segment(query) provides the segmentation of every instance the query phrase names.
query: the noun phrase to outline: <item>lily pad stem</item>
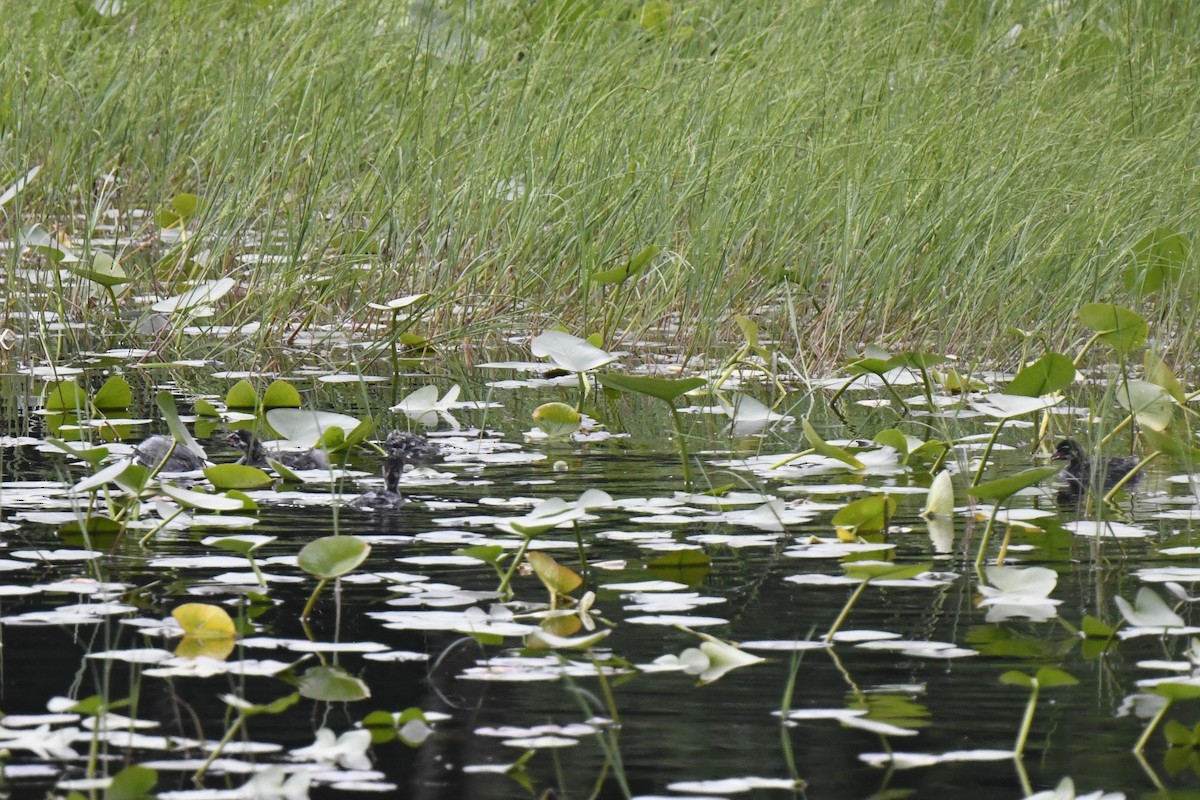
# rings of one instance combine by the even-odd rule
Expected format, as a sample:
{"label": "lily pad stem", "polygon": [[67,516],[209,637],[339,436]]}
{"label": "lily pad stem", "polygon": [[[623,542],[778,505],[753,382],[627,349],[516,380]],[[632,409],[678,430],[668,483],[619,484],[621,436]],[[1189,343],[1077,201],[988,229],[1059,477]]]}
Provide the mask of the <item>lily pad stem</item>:
{"label": "lily pad stem", "polygon": [[165,519],[158,525],[152,529],[144,536],[139,541],[139,546],[146,546],[147,542],[177,517],[184,512],[181,506],[173,513],[169,517]]}
{"label": "lily pad stem", "polygon": [[1002,418],[996,426],[992,434],[988,440],[981,458],[980,463],[974,476],[971,485],[975,486],[979,484],[981,480],[983,472],[986,467],[990,454],[1007,418]]}
{"label": "lily pad stem", "polygon": [[200,784],[209,767],[219,757],[222,752],[224,747],[237,735],[244,723],[246,718],[244,714],[239,713],[236,719],[219,742],[205,762],[201,765],[192,778],[194,783]]}
{"label": "lily pad stem", "polygon": [[1161,451],[1156,451],[1152,452],[1140,461],[1107,492],[1104,497],[1104,502],[1109,503],[1115,494],[1125,485],[1129,482],[1147,465],[1154,459],[1161,455]]}
{"label": "lily pad stem", "polygon": [[1133,748],[1133,752],[1140,754],[1149,740],[1153,732],[1157,727],[1168,711],[1173,703],[1172,698],[1167,698],[1164,704],[1149,722]]}
{"label": "lily pad stem", "polygon": [[504,575],[497,590],[498,593],[503,595],[509,593],[509,587],[511,580],[525,555],[532,540],[532,537],[525,537],[521,545],[515,555],[512,563]]}
{"label": "lily pad stem", "polygon": [[690,461],[687,449],[687,444],[682,425],[682,421],[678,412],[673,403],[667,402],[670,408],[677,441],[678,441],[685,488],[691,489],[692,481],[690,467]]}
{"label": "lily pad stem", "polygon": [[834,636],[848,615],[851,609],[863,592],[870,581],[869,579],[863,579],[856,589],[844,605],[842,610],[830,629],[823,638],[823,642],[827,644],[831,642]]}
{"label": "lily pad stem", "polygon": [[319,595],[330,580],[327,578],[321,578],[318,583],[302,611],[301,619],[308,619],[310,616]]}
{"label": "lily pad stem", "polygon": [[1039,685],[1034,678],[1032,685],[1029,699],[1026,706],[1016,742],[1014,746],[1014,757],[1019,759],[1022,755],[1033,720],[1039,693]]}
{"label": "lily pad stem", "polygon": [[977,572],[979,572],[985,557],[987,546],[994,527],[995,519],[999,510],[999,502],[994,504],[982,537],[980,543],[978,553],[974,565]]}

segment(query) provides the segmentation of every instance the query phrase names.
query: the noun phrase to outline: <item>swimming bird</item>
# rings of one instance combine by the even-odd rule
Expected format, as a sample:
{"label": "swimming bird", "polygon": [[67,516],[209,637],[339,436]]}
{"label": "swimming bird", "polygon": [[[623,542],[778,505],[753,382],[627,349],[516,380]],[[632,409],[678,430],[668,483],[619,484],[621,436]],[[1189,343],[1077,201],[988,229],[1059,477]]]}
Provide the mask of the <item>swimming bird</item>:
{"label": "swimming bird", "polygon": [[209,465],[206,461],[183,445],[177,443],[173,436],[155,435],[147,438],[134,447],[133,454],[135,462],[152,469],[157,468],[163,472],[185,472],[203,469]]}
{"label": "swimming bird", "polygon": [[267,460],[268,456],[291,469],[327,469],[329,465],[328,458],[323,451],[313,448],[298,452],[277,450],[267,453],[260,439],[251,430],[239,429],[230,433],[225,439],[225,443],[242,451],[244,456],[235,463],[257,467],[263,469],[270,468]]}
{"label": "swimming bird", "polygon": [[442,455],[442,451],[439,445],[420,435],[394,430],[388,434],[382,446],[385,452],[385,458],[394,451],[398,451],[402,456],[404,463],[412,463],[419,464],[432,462]]}
{"label": "swimming bird", "polygon": [[397,446],[386,451],[383,463],[384,489],[380,490],[371,490],[351,500],[347,506],[361,510],[385,510],[398,508],[404,501],[398,490],[399,482],[404,469],[405,453],[403,447]]}
{"label": "swimming bird", "polygon": [[[1077,491],[1092,484],[1094,474],[1098,470],[1102,477],[1102,485],[1105,490],[1111,489],[1134,469],[1140,459],[1131,456],[1125,457],[1101,458],[1094,463],[1088,458],[1082,445],[1074,439],[1065,439],[1058,444],[1052,458],[1054,460],[1065,460],[1067,464],[1060,474],[1068,483],[1073,490]],[[1140,473],[1135,473],[1125,485],[1132,485],[1140,479]]]}

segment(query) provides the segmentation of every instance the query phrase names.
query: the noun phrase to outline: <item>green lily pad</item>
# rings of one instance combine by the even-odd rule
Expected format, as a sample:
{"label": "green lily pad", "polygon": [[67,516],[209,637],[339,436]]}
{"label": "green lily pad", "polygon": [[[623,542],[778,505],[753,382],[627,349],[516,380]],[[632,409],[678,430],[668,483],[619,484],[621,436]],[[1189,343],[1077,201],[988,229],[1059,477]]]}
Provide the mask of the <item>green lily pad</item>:
{"label": "green lily pad", "polygon": [[288,382],[281,380],[275,380],[268,387],[263,397],[263,409],[268,410],[278,408],[299,408],[301,404],[301,398],[299,392]]}
{"label": "green lily pad", "polygon": [[1073,361],[1065,355],[1054,353],[1049,353],[1019,371],[1006,389],[1006,394],[1036,397],[1060,391],[1071,385],[1075,379],[1076,371]]}
{"label": "green lily pad", "polygon": [[206,477],[214,487],[224,490],[229,489],[256,489],[268,487],[273,484],[274,479],[260,468],[238,464],[221,464],[208,467],[203,470]]}
{"label": "green lily pad", "polygon": [[567,595],[581,585],[583,581],[582,577],[572,570],[560,564],[548,554],[537,551],[527,553],[526,558],[541,581],[551,592],[560,595]]}
{"label": "green lily pad", "polygon": [[132,392],[129,384],[122,376],[110,376],[96,393],[93,399],[94,405],[101,410],[120,409],[128,409],[132,403]]}
{"label": "green lily pad", "polygon": [[323,537],[308,543],[300,552],[297,560],[300,567],[307,573],[321,579],[331,579],[350,573],[363,563],[372,549],[365,541],[353,536],[342,535]]}
{"label": "green lily pad", "polygon": [[191,435],[179,416],[174,399],[170,392],[164,390],[157,393],[156,402],[172,435],[179,446],[185,447],[201,458],[207,458],[207,454]]}
{"label": "green lily pad", "polygon": [[897,564],[889,562],[849,562],[842,565],[847,577],[859,580],[906,580],[917,576],[929,571],[932,567],[932,563]]}
{"label": "green lily pad", "polygon": [[897,505],[895,498],[887,495],[872,495],[851,502],[836,513],[832,520],[834,526],[840,529],[849,529],[859,533],[884,530],[887,520],[895,516]]}
{"label": "green lily pad", "polygon": [[802,418],[802,425],[803,430],[811,446],[816,452],[846,464],[855,469],[864,469],[865,465],[850,453],[842,448],[829,444],[823,440],[806,418]]}
{"label": "green lily pad", "polygon": [[156,770],[138,765],[131,765],[123,769],[113,776],[112,780],[104,794],[105,800],[144,800],[153,796],[153,790],[157,782],[158,774]]}
{"label": "green lily pad", "polygon": [[1168,390],[1157,384],[1142,380],[1130,379],[1119,385],[1115,394],[1117,402],[1132,414],[1140,425],[1162,432],[1168,428],[1174,418],[1175,404]]}
{"label": "green lily pad", "polygon": [[1035,468],[966,488],[966,493],[979,499],[1002,502],[1020,490],[1034,485],[1060,472],[1064,465],[1059,465]]}
{"label": "green lily pad", "polygon": [[1144,343],[1149,333],[1149,328],[1144,318],[1132,310],[1111,304],[1090,303],[1082,306],[1076,314],[1083,325],[1100,334],[1100,339],[1111,346],[1119,353],[1127,353]]}
{"label": "green lily pad", "polygon": [[108,287],[113,287],[127,283],[131,281],[118,261],[108,254],[101,252],[95,252],[90,266],[78,261],[64,262],[64,266],[73,273],[93,282]]}
{"label": "green lily pad", "polygon": [[338,667],[330,666],[317,666],[306,671],[299,679],[297,685],[300,694],[307,698],[324,702],[353,702],[367,699],[371,696],[369,688],[365,682]]}
{"label": "green lily pad", "polygon": [[618,284],[641,273],[659,253],[660,249],[657,245],[649,245],[639,252],[625,264],[611,269],[595,273],[590,276],[591,281],[603,284]]}
{"label": "green lily pad", "polygon": [[55,383],[50,386],[45,401],[45,408],[50,411],[73,411],[87,407],[88,400],[86,392],[72,379]]}
{"label": "green lily pad", "polygon": [[234,384],[227,393],[225,400],[226,407],[232,410],[255,411],[258,406],[258,397],[253,385],[248,381],[243,379]]}
{"label": "green lily pad", "polygon": [[532,413],[533,422],[552,439],[564,439],[578,431],[582,420],[581,414],[574,408],[566,403],[558,402],[550,402],[537,407]]}
{"label": "green lily pad", "polygon": [[1191,242],[1185,235],[1165,227],[1159,227],[1142,237],[1132,248],[1133,261],[1124,271],[1125,286],[1139,297],[1159,291],[1165,283],[1175,284],[1182,273],[1182,269],[1190,254]]}
{"label": "green lily pad", "polygon": [[162,484],[159,489],[165,494],[186,507],[216,512],[223,512],[239,510],[243,510],[243,500],[186,489],[170,484]]}
{"label": "green lily pad", "polygon": [[601,373],[596,376],[603,386],[625,392],[630,392],[649,396],[669,402],[684,394],[707,384],[707,380],[702,378],[670,379],[627,375],[612,373]]}

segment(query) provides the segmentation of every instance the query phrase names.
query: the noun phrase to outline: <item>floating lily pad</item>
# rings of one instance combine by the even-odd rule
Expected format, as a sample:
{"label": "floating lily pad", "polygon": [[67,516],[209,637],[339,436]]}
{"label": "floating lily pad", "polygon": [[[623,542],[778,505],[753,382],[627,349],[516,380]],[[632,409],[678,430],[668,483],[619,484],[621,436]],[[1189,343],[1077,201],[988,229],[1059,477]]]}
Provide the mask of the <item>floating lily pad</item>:
{"label": "floating lily pad", "polygon": [[371,549],[368,544],[357,537],[344,535],[323,537],[308,543],[300,552],[297,559],[299,565],[305,572],[318,578],[329,579],[339,577],[353,571],[365,561]]}

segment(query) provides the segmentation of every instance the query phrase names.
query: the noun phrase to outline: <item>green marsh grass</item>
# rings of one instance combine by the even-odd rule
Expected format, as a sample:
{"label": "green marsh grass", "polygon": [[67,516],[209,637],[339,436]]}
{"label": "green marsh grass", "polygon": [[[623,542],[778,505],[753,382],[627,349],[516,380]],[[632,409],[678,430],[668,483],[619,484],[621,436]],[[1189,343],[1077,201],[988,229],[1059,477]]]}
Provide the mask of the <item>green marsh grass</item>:
{"label": "green marsh grass", "polygon": [[[219,306],[219,323],[265,322],[247,344],[266,354],[304,325],[368,320],[364,303],[424,291],[432,296],[418,331],[443,342],[560,322],[585,333],[605,325],[611,288],[587,280],[656,244],[661,253],[625,293],[624,338],[669,338],[697,353],[738,340],[733,314],[752,314],[801,364],[829,366],[860,342],[988,356],[1018,350],[1007,326],[1045,332],[1060,349],[1077,332],[1072,313],[1083,301],[1117,302],[1155,312],[1182,356],[1195,352],[1191,279],[1138,306],[1120,279],[1132,243],[1160,225],[1191,235],[1200,202],[1190,170],[1200,154],[1195,131],[1200,73],[1190,31],[1200,30],[1200,7],[1150,0],[914,4],[694,2],[666,5],[622,0],[391,3],[128,0],[115,18],[78,14],[73,4],[10,1],[0,41],[0,187],[42,164],[42,173],[0,214],[0,238],[35,220],[67,232],[80,250],[108,209],[135,235],[123,252],[132,281],[122,297],[180,291],[184,280],[235,273],[245,284]],[[159,231],[151,216],[182,191],[200,195],[203,206],[184,243],[129,255]],[[4,254],[10,310],[56,309],[63,298],[27,297],[11,250]],[[69,311],[107,330],[106,307],[72,295]],[[279,260],[255,265],[243,257],[266,251]]]}

